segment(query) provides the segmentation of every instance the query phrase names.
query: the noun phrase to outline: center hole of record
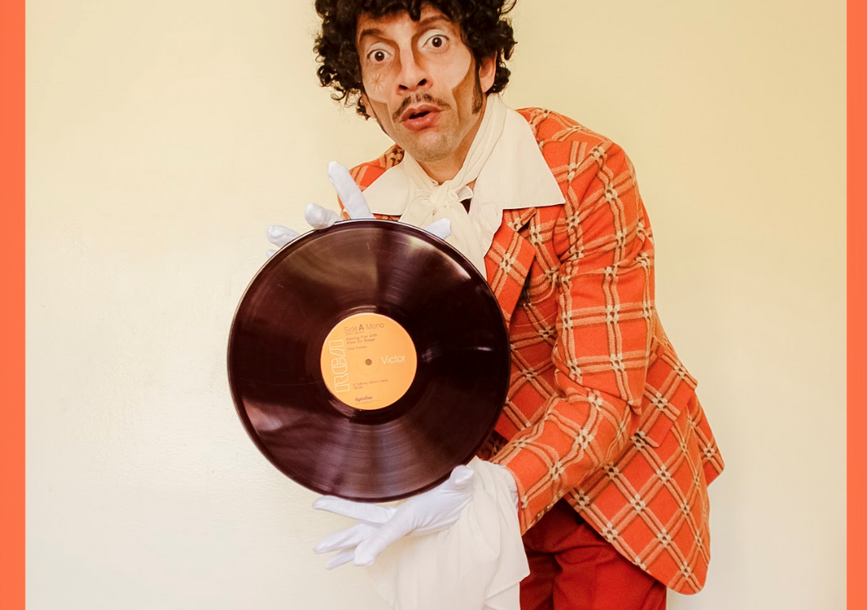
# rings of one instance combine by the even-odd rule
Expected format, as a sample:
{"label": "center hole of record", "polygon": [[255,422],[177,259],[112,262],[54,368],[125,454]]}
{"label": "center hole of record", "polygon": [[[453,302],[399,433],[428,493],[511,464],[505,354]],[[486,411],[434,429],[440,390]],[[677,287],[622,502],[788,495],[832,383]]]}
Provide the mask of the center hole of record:
{"label": "center hole of record", "polygon": [[323,381],[334,397],[344,404],[359,410],[379,410],[394,404],[406,393],[414,380],[417,369],[417,356],[414,344],[408,333],[399,323],[384,315],[372,313],[362,313],[345,317],[330,330],[322,346],[320,363]]}

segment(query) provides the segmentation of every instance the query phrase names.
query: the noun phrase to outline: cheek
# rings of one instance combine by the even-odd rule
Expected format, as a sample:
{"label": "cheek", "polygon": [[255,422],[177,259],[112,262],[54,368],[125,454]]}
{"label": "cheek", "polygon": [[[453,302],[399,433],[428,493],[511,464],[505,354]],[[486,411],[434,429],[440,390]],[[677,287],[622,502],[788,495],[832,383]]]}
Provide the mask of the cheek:
{"label": "cheek", "polygon": [[459,113],[471,112],[475,113],[476,98],[475,91],[475,85],[476,79],[472,63],[470,62],[460,81],[451,86],[451,94],[456,104]]}
{"label": "cheek", "polygon": [[383,70],[377,71],[375,70],[363,77],[363,84],[368,98],[371,102],[376,103],[385,104],[387,100],[385,94],[386,88],[385,86],[386,76]]}
{"label": "cheek", "polygon": [[472,57],[468,49],[462,49],[463,52],[457,57],[450,61],[445,63],[445,67],[441,75],[441,84],[449,90],[453,90],[460,86],[466,79],[472,67]]}

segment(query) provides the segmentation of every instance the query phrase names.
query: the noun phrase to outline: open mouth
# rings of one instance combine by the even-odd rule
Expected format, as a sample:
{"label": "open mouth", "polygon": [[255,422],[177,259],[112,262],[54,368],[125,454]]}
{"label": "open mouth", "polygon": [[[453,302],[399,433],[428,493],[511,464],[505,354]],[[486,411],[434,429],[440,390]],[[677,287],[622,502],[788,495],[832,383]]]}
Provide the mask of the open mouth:
{"label": "open mouth", "polygon": [[430,104],[425,104],[421,105],[418,105],[412,108],[407,109],[404,113],[401,120],[406,121],[417,121],[436,113],[439,109],[435,106]]}

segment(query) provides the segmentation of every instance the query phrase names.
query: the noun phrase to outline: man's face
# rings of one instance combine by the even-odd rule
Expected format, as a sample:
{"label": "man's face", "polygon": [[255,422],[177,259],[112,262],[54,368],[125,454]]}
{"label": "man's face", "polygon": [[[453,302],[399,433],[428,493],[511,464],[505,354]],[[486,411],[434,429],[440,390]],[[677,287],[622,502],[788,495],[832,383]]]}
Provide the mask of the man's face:
{"label": "man's face", "polygon": [[485,59],[478,66],[471,51],[462,40],[459,26],[451,22],[440,11],[425,5],[417,22],[404,12],[373,19],[368,15],[361,15],[358,21],[356,42],[361,65],[363,85],[362,101],[388,136],[422,163],[463,161],[475,135],[485,101],[483,93],[492,86],[496,67],[494,58]]}

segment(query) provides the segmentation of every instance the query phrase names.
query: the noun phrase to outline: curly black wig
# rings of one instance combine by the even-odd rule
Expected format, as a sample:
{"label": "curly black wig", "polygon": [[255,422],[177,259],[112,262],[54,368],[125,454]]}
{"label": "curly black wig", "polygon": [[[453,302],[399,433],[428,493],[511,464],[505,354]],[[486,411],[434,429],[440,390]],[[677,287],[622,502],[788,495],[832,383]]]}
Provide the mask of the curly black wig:
{"label": "curly black wig", "polygon": [[510,72],[505,63],[511,56],[516,43],[510,21],[505,17],[512,9],[516,0],[315,0],[315,8],[322,20],[322,26],[314,47],[320,66],[317,71],[321,86],[333,88],[332,98],[350,106],[354,101],[358,114],[368,116],[360,97],[363,88],[360,63],[356,47],[356,28],[359,15],[368,14],[375,18],[406,11],[413,20],[418,21],[423,7],[428,5],[440,11],[453,22],[459,24],[464,42],[472,52],[477,62],[496,54],[497,67],[494,82],[489,92],[501,92],[508,83]]}

